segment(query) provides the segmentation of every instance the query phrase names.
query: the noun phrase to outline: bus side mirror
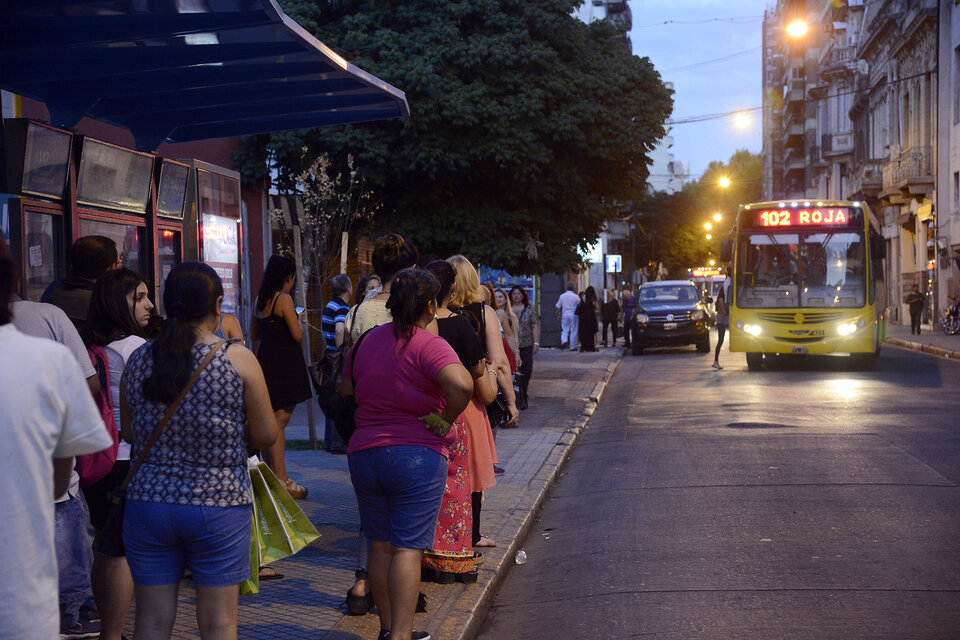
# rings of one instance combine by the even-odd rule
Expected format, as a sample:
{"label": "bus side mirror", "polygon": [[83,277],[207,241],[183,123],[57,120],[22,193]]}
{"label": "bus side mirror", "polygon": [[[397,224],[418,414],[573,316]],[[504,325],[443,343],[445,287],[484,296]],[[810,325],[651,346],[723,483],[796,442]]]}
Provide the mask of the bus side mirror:
{"label": "bus side mirror", "polygon": [[731,252],[730,242],[729,238],[722,241],[720,258],[721,262],[730,262],[732,257]]}

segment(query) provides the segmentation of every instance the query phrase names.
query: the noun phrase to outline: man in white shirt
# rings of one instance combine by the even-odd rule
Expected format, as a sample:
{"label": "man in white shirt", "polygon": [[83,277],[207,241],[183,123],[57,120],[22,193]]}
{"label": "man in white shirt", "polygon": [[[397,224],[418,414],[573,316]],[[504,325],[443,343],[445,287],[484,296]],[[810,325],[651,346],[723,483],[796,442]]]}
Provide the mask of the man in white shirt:
{"label": "man in white shirt", "polygon": [[580,300],[575,290],[573,282],[567,282],[567,289],[559,298],[556,304],[558,318],[561,323],[561,348],[568,348],[572,351],[576,350],[578,334],[578,320],[575,312]]}
{"label": "man in white shirt", "polygon": [[0,582],[0,625],[6,637],[28,640],[49,640],[59,636],[58,585],[57,560],[54,545],[54,498],[67,492],[75,456],[101,451],[112,444],[77,362],[68,348],[53,341],[24,335],[12,323],[11,300],[14,278],[13,262],[5,241],[0,234],[0,404],[5,414],[0,423],[0,439],[11,454],[0,468],[0,486],[5,487],[2,504],[4,517],[0,522],[0,561],[14,579]]}

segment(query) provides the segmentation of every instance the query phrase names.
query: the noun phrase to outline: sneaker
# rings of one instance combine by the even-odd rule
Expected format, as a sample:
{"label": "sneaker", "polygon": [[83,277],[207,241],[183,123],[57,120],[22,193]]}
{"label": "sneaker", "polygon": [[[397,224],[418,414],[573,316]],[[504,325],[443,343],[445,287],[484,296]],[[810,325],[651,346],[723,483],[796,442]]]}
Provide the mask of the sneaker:
{"label": "sneaker", "polygon": [[501,475],[505,474],[505,469],[496,465],[493,466],[493,467],[495,475]]}
{"label": "sneaker", "polygon": [[719,370],[720,370],[723,368],[718,362],[714,362],[711,366],[716,369]]}
{"label": "sneaker", "polygon": [[80,640],[88,638],[98,638],[101,633],[101,621],[95,621],[85,620],[78,618],[75,623],[70,626],[66,626],[61,628],[59,636],[60,640]]}

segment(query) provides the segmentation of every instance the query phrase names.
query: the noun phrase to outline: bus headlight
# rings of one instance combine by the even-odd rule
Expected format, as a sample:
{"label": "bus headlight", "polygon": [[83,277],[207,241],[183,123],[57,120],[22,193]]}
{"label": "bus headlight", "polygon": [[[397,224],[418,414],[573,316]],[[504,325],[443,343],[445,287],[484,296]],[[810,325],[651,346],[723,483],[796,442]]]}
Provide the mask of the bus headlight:
{"label": "bus headlight", "polygon": [[853,323],[847,324],[842,324],[837,327],[838,334],[841,336],[848,336],[854,333],[857,329],[857,325]]}
{"label": "bus headlight", "polygon": [[744,323],[741,321],[737,321],[735,325],[738,329],[743,329],[744,327]]}
{"label": "bus headlight", "polygon": [[759,325],[743,324],[743,330],[747,333],[753,336],[759,336],[761,333],[761,328]]}

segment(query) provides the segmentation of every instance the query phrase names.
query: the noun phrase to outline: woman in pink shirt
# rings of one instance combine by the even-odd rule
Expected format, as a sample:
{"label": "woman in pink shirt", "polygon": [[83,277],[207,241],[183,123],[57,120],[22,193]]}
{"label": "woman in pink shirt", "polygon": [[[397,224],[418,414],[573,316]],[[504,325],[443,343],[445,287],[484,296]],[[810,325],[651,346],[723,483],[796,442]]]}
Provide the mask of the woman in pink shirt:
{"label": "woman in pink shirt", "polygon": [[423,551],[432,545],[447,473],[446,444],[455,438],[450,429],[473,395],[473,379],[447,341],[424,330],[436,314],[439,283],[433,274],[419,269],[406,269],[394,277],[387,306],[394,321],[369,330],[355,346],[347,358],[342,387],[343,396],[356,395],[356,429],[348,444],[348,460],[363,528],[371,542],[369,578],[381,621],[380,639],[397,640],[429,640],[429,633],[412,630],[418,595]]}

